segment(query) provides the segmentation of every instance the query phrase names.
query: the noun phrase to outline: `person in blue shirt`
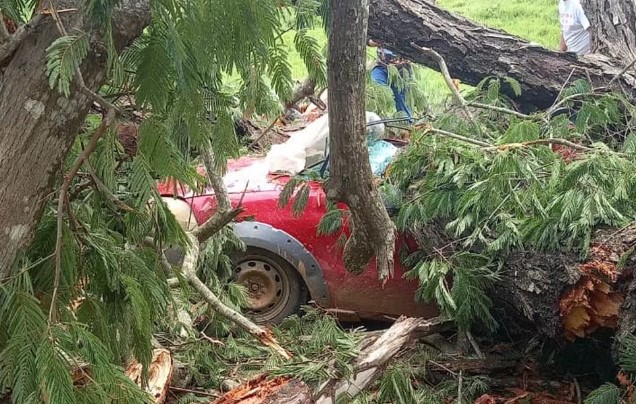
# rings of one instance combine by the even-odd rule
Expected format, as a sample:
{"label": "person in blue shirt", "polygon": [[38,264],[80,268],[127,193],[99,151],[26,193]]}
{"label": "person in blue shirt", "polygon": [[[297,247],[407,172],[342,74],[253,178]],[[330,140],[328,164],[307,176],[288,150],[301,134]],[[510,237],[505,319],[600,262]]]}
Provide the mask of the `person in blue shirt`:
{"label": "person in blue shirt", "polygon": [[[388,66],[393,65],[397,68],[402,78],[407,79],[411,77],[412,73],[412,68],[409,62],[401,59],[393,52],[383,47],[378,43],[372,40],[368,40],[368,45],[377,48],[377,53],[378,59],[376,64],[371,71],[371,79],[375,82],[381,85],[388,85],[389,79]],[[406,93],[404,88],[400,88],[393,82],[391,86],[395,102],[396,110],[404,115],[411,124],[413,122],[412,115],[409,107],[406,102]]]}

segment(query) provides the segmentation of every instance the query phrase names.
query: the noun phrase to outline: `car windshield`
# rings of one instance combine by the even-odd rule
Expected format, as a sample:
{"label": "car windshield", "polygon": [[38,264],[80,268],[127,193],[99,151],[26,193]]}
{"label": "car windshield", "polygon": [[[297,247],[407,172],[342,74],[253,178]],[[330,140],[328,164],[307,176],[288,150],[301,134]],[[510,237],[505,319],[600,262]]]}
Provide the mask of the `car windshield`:
{"label": "car windshield", "polygon": [[[378,140],[370,143],[368,146],[370,163],[373,174],[377,176],[383,175],[387,167],[395,158],[400,148],[389,141],[385,140]],[[306,167],[300,174],[310,177],[319,176],[324,178],[328,176],[329,166],[329,156],[326,157],[328,158],[313,162],[309,161]]]}

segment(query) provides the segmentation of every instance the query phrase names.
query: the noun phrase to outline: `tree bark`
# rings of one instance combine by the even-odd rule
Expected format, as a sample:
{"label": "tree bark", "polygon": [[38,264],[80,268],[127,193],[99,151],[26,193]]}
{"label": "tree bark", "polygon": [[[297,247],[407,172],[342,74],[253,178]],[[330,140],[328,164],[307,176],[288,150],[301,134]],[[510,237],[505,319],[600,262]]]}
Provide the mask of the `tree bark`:
{"label": "tree bark", "polygon": [[344,248],[344,262],[347,269],[354,273],[362,273],[375,255],[380,280],[385,281],[393,272],[393,258],[395,238],[395,228],[387,213],[380,194],[374,183],[367,151],[365,106],[366,42],[368,7],[368,0],[346,1],[330,0],[330,17],[331,27],[328,44],[328,86],[330,158],[330,178],[325,186],[329,200],[343,202],[349,207],[351,214],[350,218],[351,234]]}
{"label": "tree bark", "polygon": [[[627,56],[634,55],[634,32],[636,25],[636,6],[632,0],[586,0],[594,28],[599,51],[606,54],[595,54],[582,57],[550,50],[499,30],[483,27],[464,18],[444,10],[425,0],[371,0],[368,35],[406,58],[434,69],[438,69],[437,61],[413,48],[412,42],[424,48],[433,48],[446,59],[451,76],[471,85],[475,85],[488,76],[511,77],[521,82],[523,91],[520,97],[514,97],[509,88],[505,92],[527,109],[548,107],[552,104],[567,80],[585,79],[589,77],[595,86],[605,86],[632,60]],[[636,71],[630,69],[614,82],[616,86],[632,99],[636,99]]]}
{"label": "tree bark", "polygon": [[[92,101],[74,86],[69,97],[65,97],[49,87],[46,71],[45,49],[60,35],[51,16],[45,16],[40,23],[28,30],[14,52],[0,62],[3,70],[0,76],[0,123],[0,177],[2,181],[2,191],[0,195],[0,243],[3,247],[0,251],[0,283],[7,277],[18,253],[29,242],[67,154],[82,126]],[[131,43],[150,22],[149,3],[145,0],[125,0],[120,2],[113,16],[113,29],[116,48],[121,50]],[[106,78],[106,55],[95,46],[82,65],[81,69],[87,88],[97,90]],[[91,26],[81,19],[81,12],[67,12],[60,15],[69,33],[75,28],[90,32]],[[64,1],[56,4],[58,8],[77,9],[78,3],[74,1]]]}
{"label": "tree bark", "polygon": [[352,375],[348,378],[325,383],[317,394],[315,404],[335,404],[343,399],[351,399],[370,386],[384,371],[389,362],[393,358],[413,339],[415,331],[420,327],[427,325],[423,319],[404,318],[399,319],[376,340],[362,351],[355,364]]}
{"label": "tree bark", "polygon": [[593,45],[593,52],[600,53],[606,55],[624,63],[627,63],[636,57],[636,34],[635,30],[636,16],[636,2],[629,0],[582,0],[581,2],[592,27]]}

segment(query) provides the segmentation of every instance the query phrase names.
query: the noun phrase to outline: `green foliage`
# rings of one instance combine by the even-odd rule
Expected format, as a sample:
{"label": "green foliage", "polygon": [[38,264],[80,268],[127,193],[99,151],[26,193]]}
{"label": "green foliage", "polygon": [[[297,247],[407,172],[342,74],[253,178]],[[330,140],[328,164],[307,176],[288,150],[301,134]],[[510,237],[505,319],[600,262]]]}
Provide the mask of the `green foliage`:
{"label": "green foliage", "polygon": [[342,229],[345,219],[348,215],[348,210],[338,208],[333,202],[327,202],[327,212],[321,219],[318,225],[317,232],[318,235],[331,235],[336,233]]}
{"label": "green foliage", "polygon": [[620,402],[621,392],[619,388],[615,385],[611,383],[605,383],[598,388],[591,392],[588,396],[584,401],[584,404],[599,404],[618,403]]}
{"label": "green foliage", "polygon": [[[421,280],[420,297],[438,303],[445,314],[454,318],[462,328],[467,328],[472,320],[480,320],[491,328],[495,325],[487,310],[491,303],[484,292],[497,281],[496,270],[512,251],[524,248],[543,250],[577,250],[583,258],[587,255],[593,228],[602,225],[620,227],[636,219],[635,193],[636,179],[636,156],[631,152],[632,108],[617,95],[577,94],[563,97],[564,104],[575,98],[581,103],[580,111],[595,111],[584,115],[585,125],[574,128],[557,116],[540,125],[542,116],[519,119],[485,110],[476,117],[487,130],[481,137],[473,132],[473,126],[455,115],[441,115],[432,126],[491,144],[492,148],[484,149],[464,141],[424,133],[415,136],[412,146],[399,156],[389,169],[392,191],[402,194],[391,198],[400,208],[396,221],[399,229],[416,232],[423,227],[443,224],[443,230],[454,242],[438,255],[420,257],[410,275]],[[506,98],[500,95],[501,83],[500,79],[485,79],[469,98],[495,105],[508,105]],[[536,143],[550,138],[559,138],[581,143],[585,150],[576,150],[574,160],[548,145]],[[446,283],[446,277],[453,277],[453,291]],[[471,301],[462,309],[457,302]],[[514,82],[503,80],[515,88]]]}
{"label": "green foliage", "polygon": [[63,94],[68,97],[70,93],[70,84],[83,60],[87,56],[90,46],[87,33],[79,33],[75,35],[69,35],[58,38],[47,48],[47,74],[49,77],[49,84],[51,88],[57,88]]}
{"label": "green foliage", "polygon": [[29,11],[35,7],[36,2],[32,0],[0,0],[0,12],[12,20],[19,23],[23,23],[27,21],[30,17]]}
{"label": "green foliage", "polygon": [[285,208],[292,201],[291,211],[294,216],[301,216],[308,204],[311,188],[307,178],[300,176],[293,176],[285,185],[279,195],[278,204],[279,208]]}
{"label": "green foliage", "polygon": [[[143,364],[145,373],[152,356],[152,337],[160,328],[175,334],[175,307],[188,307],[192,292],[172,293],[168,287],[160,253],[166,246],[188,247],[185,234],[157,191],[157,181],[173,180],[196,191],[207,181],[195,170],[197,152],[212,148],[216,165],[223,168],[227,159],[238,155],[238,141],[233,127],[237,107],[251,107],[254,113],[278,112],[280,102],[292,92],[292,74],[287,49],[282,41],[284,14],[290,11],[277,0],[238,2],[228,0],[177,4],[167,0],[152,3],[152,24],[121,56],[115,52],[111,19],[116,2],[109,0],[89,0],[77,11],[90,20],[103,38],[99,53],[106,53],[109,83],[101,91],[108,96],[121,92],[134,94],[135,104],[152,113],[139,127],[135,156],[126,155],[114,129],[100,138],[97,148],[71,184],[69,204],[63,213],[60,285],[54,304],[50,301],[55,281],[56,201],[47,206],[33,242],[0,290],[0,392],[8,391],[13,402],[40,402],[45,394],[54,403],[89,402],[147,402],[149,398],[125,376],[119,366],[135,358]],[[247,301],[244,289],[228,282],[232,274],[232,261],[226,250],[244,247],[228,228],[207,241],[202,254],[199,275],[226,304],[237,309]],[[55,41],[47,50],[47,72],[50,86],[68,97],[78,68],[91,50],[93,32],[74,32]],[[320,45],[307,32],[318,21],[322,3],[305,1],[294,14],[295,48],[318,83],[325,84],[326,71]],[[91,116],[63,166],[69,168],[99,124],[99,117]],[[210,313],[206,305],[198,305],[195,315],[208,316],[208,332],[229,333],[230,323]],[[29,12],[30,1],[3,0],[0,7],[6,16]],[[309,186],[303,186],[294,198],[293,212],[301,211],[309,198]],[[74,385],[71,375],[79,363],[86,364],[90,380]],[[239,87],[231,88],[225,84],[229,75],[240,77]]]}
{"label": "green foliage", "polygon": [[305,64],[307,68],[310,77],[314,78],[318,86],[326,86],[327,73],[326,72],[326,65],[320,49],[320,45],[316,39],[308,34],[306,29],[299,29],[294,38],[294,43],[295,47]]}

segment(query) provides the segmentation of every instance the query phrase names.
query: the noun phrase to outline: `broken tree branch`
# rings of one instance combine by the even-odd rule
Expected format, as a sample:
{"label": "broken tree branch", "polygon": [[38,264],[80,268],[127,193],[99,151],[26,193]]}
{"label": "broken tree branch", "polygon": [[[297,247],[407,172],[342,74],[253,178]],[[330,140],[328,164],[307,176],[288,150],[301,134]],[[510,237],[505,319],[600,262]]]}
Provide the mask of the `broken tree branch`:
{"label": "broken tree branch", "polygon": [[134,209],[122,201],[116,196],[112,192],[97,176],[94,170],[88,161],[85,161],[86,168],[90,175],[93,182],[100,191],[112,202],[118,206],[122,210],[128,212],[134,211]]}
{"label": "broken tree branch", "polygon": [[588,147],[563,139],[559,138],[553,138],[551,139],[540,139],[519,143],[514,143],[504,144],[497,146],[490,146],[485,148],[484,150],[506,150],[514,148],[518,148],[531,146],[542,145],[550,145],[557,144],[578,150],[586,152],[591,152],[595,149]]}
{"label": "broken tree branch", "polygon": [[[32,31],[42,20],[45,16],[42,14],[36,14],[35,17],[25,24],[19,27],[14,34],[9,37],[6,41],[1,41],[2,45],[0,47],[0,64],[2,64],[2,61],[12,54],[19,46],[26,37],[28,33]],[[2,23],[3,27],[5,25]]]}
{"label": "broken tree branch", "polygon": [[324,384],[316,394],[315,404],[335,404],[339,399],[354,397],[370,385],[381,374],[389,360],[401,351],[403,347],[413,339],[415,331],[428,323],[421,319],[403,317],[398,320],[372,344],[364,350],[355,365],[353,374],[350,378],[338,381],[330,381]]}
{"label": "broken tree branch", "polygon": [[626,65],[623,69],[612,78],[608,84],[608,87],[611,87],[613,83],[620,79],[628,70],[636,64],[636,58],[633,58],[631,62]]}
{"label": "broken tree branch", "polygon": [[215,234],[237,217],[244,209],[240,206],[224,212],[219,211],[203,224],[192,231],[192,235],[197,239],[199,243],[202,243]]}
{"label": "broken tree branch", "polygon": [[516,111],[507,108],[490,105],[477,102],[467,102],[467,106],[498,112],[514,116],[523,119],[538,119],[539,115],[533,116],[529,115]]}
{"label": "broken tree branch", "polygon": [[266,129],[262,131],[260,135],[248,145],[249,150],[250,149],[252,148],[262,140],[264,136],[272,130],[277,121],[278,121],[279,118],[278,115]]}
{"label": "broken tree branch", "polygon": [[304,98],[309,97],[315,94],[316,82],[313,78],[308,77],[303,80],[303,82],[295,88],[290,97],[290,99],[285,102],[285,106],[287,109],[292,108],[301,100]]}
{"label": "broken tree branch", "polygon": [[429,126],[425,128],[424,133],[430,132],[435,133],[440,135],[458,140],[474,145],[488,148],[493,147],[491,144],[478,140],[459,135],[451,132],[440,129],[434,128]]}
{"label": "broken tree branch", "polygon": [[475,127],[480,135],[482,131],[481,127],[468,107],[467,103],[453,82],[444,58],[437,52],[430,48],[421,47],[412,42],[411,45],[426,55],[433,58],[437,63],[447,86],[451,92],[457,104],[465,113],[467,117]]}
{"label": "broken tree branch", "polygon": [[[123,111],[105,99],[95,92],[89,89],[86,84],[79,66],[77,66],[75,70],[76,76],[75,78],[79,87],[79,91],[88,97],[106,111],[114,110],[119,115],[123,115]],[[66,29],[60,17],[59,12],[51,0],[49,0],[49,7],[59,33],[63,36],[67,36],[68,34]]]}

